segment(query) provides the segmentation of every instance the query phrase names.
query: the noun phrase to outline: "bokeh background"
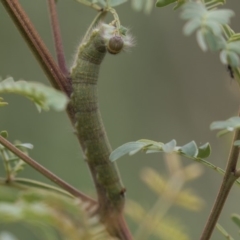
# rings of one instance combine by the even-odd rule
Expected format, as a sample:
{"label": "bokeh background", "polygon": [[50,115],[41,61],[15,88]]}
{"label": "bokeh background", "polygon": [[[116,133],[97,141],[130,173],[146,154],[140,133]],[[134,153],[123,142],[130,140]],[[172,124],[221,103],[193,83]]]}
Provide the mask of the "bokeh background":
{"label": "bokeh background", "polygon": [[[100,108],[113,149],[126,142],[145,138],[165,142],[176,139],[180,146],[194,139],[198,145],[209,141],[212,147],[212,153],[208,160],[218,166],[225,168],[231,142],[231,135],[220,138],[216,138],[216,132],[209,131],[209,126],[213,121],[226,119],[237,114],[239,103],[239,90],[237,84],[232,80],[227,72],[226,67],[221,64],[217,53],[203,53],[199,48],[196,42],[195,36],[185,37],[182,32],[184,22],[179,18],[180,11],[172,11],[172,6],[161,9],[154,8],[151,14],[147,16],[140,12],[133,11],[129,2],[117,8],[122,24],[130,28],[135,39],[136,45],[130,52],[121,54],[117,56],[107,56],[103,64],[100,75],[99,88]],[[9,106],[0,109],[0,130],[7,130],[11,141],[17,139],[23,142],[31,142],[35,146],[31,153],[32,157],[61,177],[86,193],[94,195],[94,189],[87,166],[84,162],[78,143],[73,133],[73,129],[65,113],[47,112],[39,114],[33,104],[24,98],[17,96],[4,95],[5,99],[9,102]],[[13,76],[15,80],[22,79],[49,84],[46,77],[1,4],[0,6],[0,75],[4,78],[9,75]],[[127,189],[127,198],[135,199],[148,209],[156,200],[156,195],[149,190],[140,179],[141,170],[145,167],[152,167],[161,173],[167,174],[162,154],[148,155],[140,153],[132,157],[126,156],[118,161],[118,166],[124,183]],[[72,0],[60,0],[57,5],[66,57],[70,67],[76,49],[85,31],[95,15],[94,11]],[[206,201],[205,208],[199,213],[191,212],[175,207],[171,210],[171,214],[178,216],[188,228],[191,239],[198,239],[202,230],[220,185],[222,177],[212,170],[205,167],[203,176],[189,185]],[[50,51],[54,56],[54,51],[46,1],[38,0],[19,0],[30,17]],[[230,216],[233,212],[240,213],[239,208],[240,188],[234,185],[219,221],[230,233],[237,234],[237,229],[230,220]],[[14,229],[1,224],[0,229],[10,229],[22,239],[37,239],[28,229],[14,225]],[[236,15],[232,20],[231,26],[236,31],[240,31],[239,23],[240,19],[239,5],[238,1],[229,1],[227,7],[235,10]],[[29,167],[20,176],[48,182],[45,178]],[[216,231],[211,239],[217,240],[223,237]],[[192,162],[187,159],[183,159],[184,166]],[[137,226],[131,224],[132,232]],[[0,171],[4,175],[3,166]]]}

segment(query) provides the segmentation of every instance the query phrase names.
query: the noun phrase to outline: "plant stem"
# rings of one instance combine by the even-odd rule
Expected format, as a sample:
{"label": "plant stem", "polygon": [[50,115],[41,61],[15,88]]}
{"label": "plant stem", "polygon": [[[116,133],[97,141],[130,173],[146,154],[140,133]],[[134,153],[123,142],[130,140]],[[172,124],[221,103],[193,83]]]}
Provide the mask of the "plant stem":
{"label": "plant stem", "polygon": [[[63,91],[70,97],[72,90],[72,86],[70,86],[67,79],[56,64],[42,41],[31,23],[28,17],[17,0],[0,0],[12,19],[37,59],[44,70],[50,81],[54,87]],[[109,202],[108,195],[102,194],[103,195],[98,195],[99,203],[102,209],[108,210],[105,214],[102,212],[104,218],[109,220],[104,223],[110,231],[112,235],[116,236],[122,240],[131,240],[132,237],[121,211],[116,214],[116,210],[111,214],[113,207],[109,208]],[[104,183],[99,183],[98,178],[98,169],[95,169],[89,166],[95,186],[99,186],[101,189],[105,189]],[[36,170],[42,173],[43,175],[47,175],[53,182],[56,176],[51,173],[47,174],[48,170],[47,169],[43,170],[43,167],[36,163],[32,165],[34,165]],[[73,126],[75,122],[75,112],[70,104],[67,109],[67,112]],[[67,186],[63,184],[62,187],[66,190],[73,191],[72,194],[79,194],[79,191],[68,185]],[[81,136],[77,136],[84,153],[86,153]],[[29,164],[34,162],[25,155],[23,160],[27,160]],[[124,188],[119,194],[119,198],[123,198],[124,192]],[[102,11],[102,8],[98,8],[97,11]],[[58,178],[60,184],[62,180]],[[20,150],[16,149],[22,154],[23,154]],[[123,201],[124,204],[124,198]]]}
{"label": "plant stem", "polygon": [[235,132],[234,136],[229,156],[228,160],[225,174],[219,191],[212,209],[200,238],[200,240],[209,240],[211,236],[217,222],[222,210],[227,198],[232,186],[239,176],[238,175],[236,171],[236,167],[239,155],[239,147],[234,145],[235,140],[240,140],[240,131],[239,129]]}
{"label": "plant stem", "polygon": [[17,156],[36,170],[53,182],[74,196],[79,198],[83,201],[87,201],[91,203],[92,204],[96,204],[96,201],[79,191],[61,179],[53,173],[47,169],[42,166],[30,157],[17,148],[11,143],[3,137],[1,135],[0,137],[0,144],[1,144]]}
{"label": "plant stem", "polygon": [[1,0],[2,3],[6,10],[9,14],[18,29],[29,46],[37,60],[53,86],[57,89],[61,90],[70,96],[71,92],[71,87],[68,83],[68,81],[51,56],[48,50],[38,34],[35,29],[30,20],[22,8],[17,0]]}
{"label": "plant stem", "polygon": [[56,1],[54,0],[47,0],[48,2],[49,13],[51,21],[51,25],[53,34],[55,49],[57,55],[58,65],[64,75],[69,78],[69,73],[66,64],[63,47],[62,42],[62,40],[60,30],[59,23],[57,15],[56,6]]}
{"label": "plant stem", "polygon": [[15,183],[17,183],[36,187],[45,189],[54,191],[66,196],[73,198],[74,196],[68,192],[60,188],[45,183],[30,179],[22,178],[17,178],[15,177],[12,181]]}

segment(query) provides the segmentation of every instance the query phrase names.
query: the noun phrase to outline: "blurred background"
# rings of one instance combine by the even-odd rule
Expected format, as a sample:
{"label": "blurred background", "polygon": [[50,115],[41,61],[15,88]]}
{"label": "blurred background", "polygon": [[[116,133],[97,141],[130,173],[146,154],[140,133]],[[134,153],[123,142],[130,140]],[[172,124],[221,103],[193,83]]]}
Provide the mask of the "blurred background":
{"label": "blurred background", "polygon": [[[180,11],[172,11],[173,5],[162,9],[154,8],[150,16],[132,10],[130,1],[117,8],[122,25],[129,27],[137,45],[129,52],[123,53],[118,56],[107,56],[102,66],[100,75],[99,86],[100,107],[108,135],[113,149],[127,142],[144,138],[164,142],[176,139],[179,146],[194,140],[199,146],[209,141],[213,149],[208,161],[220,167],[225,168],[232,136],[228,135],[222,138],[216,138],[216,132],[209,131],[209,126],[213,121],[226,119],[237,114],[239,105],[239,87],[230,77],[225,67],[221,64],[217,53],[203,53],[197,45],[195,36],[185,37],[182,32],[184,23],[179,16]],[[9,106],[0,109],[0,130],[8,130],[10,141],[19,140],[32,143],[34,147],[30,154],[37,161],[79,189],[94,196],[94,189],[88,169],[83,159],[80,149],[69,120],[65,113],[47,112],[38,113],[34,105],[23,97],[8,95],[2,96],[9,102]],[[46,77],[1,4],[0,7],[0,75],[4,78],[10,75],[16,80],[21,79],[49,84]],[[139,177],[143,167],[152,167],[163,175],[168,175],[162,154],[145,155],[141,152],[132,157],[126,156],[117,162],[124,183],[127,189],[127,198],[136,200],[147,209],[156,201],[156,195],[146,187]],[[72,0],[60,0],[57,5],[66,57],[69,67],[71,65],[77,46],[95,15],[95,11]],[[221,183],[222,177],[212,170],[204,167],[204,174],[190,185],[206,202],[204,209],[198,213],[189,211],[176,207],[171,210],[171,214],[178,216],[187,227],[191,239],[198,239],[205,223]],[[49,21],[46,1],[38,0],[31,1],[25,0],[19,0],[28,14],[42,38],[54,56],[54,49]],[[230,216],[233,212],[240,213],[239,204],[240,190],[238,186],[234,186],[228,199],[219,221],[233,236],[237,236],[237,229],[230,220]],[[39,239],[29,233],[29,229],[14,225],[14,229],[1,223],[0,230],[10,230],[22,239]],[[26,167],[21,176],[47,182],[47,180],[30,167]],[[235,31],[239,32],[240,13],[235,10],[236,16],[232,20],[231,26]],[[236,10],[239,5],[238,1],[231,1],[224,7]],[[222,239],[221,235],[215,230],[212,240]],[[136,225],[129,221],[132,231],[136,231]],[[192,160],[182,159],[184,165],[190,164]],[[4,171],[2,166],[0,173],[4,176]]]}

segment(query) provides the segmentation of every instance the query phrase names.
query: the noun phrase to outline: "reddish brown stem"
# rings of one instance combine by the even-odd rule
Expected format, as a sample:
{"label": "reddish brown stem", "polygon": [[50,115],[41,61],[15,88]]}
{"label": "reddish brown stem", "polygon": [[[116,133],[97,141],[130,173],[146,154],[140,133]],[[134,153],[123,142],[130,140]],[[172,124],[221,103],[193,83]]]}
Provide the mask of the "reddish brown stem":
{"label": "reddish brown stem", "polygon": [[49,13],[51,21],[51,25],[53,34],[55,49],[57,56],[58,65],[64,75],[68,78],[69,78],[69,73],[67,68],[65,59],[63,46],[62,41],[59,24],[56,8],[56,4],[55,0],[47,0],[48,4]]}
{"label": "reddish brown stem", "polygon": [[51,56],[48,50],[42,41],[40,37],[36,31],[30,20],[24,11],[19,4],[18,0],[1,0],[3,5],[9,14],[22,35],[28,44],[33,53],[34,54],[51,83],[55,88],[61,90],[70,96],[71,92],[71,87],[68,83],[67,79],[59,68],[56,64],[54,60]]}
{"label": "reddish brown stem", "polygon": [[0,143],[9,150],[17,156],[36,170],[53,182],[74,196],[80,198],[81,200],[86,202],[87,201],[91,203],[92,205],[96,204],[96,201],[76,189],[61,179],[53,173],[47,169],[42,166],[37,162],[27,155],[17,148],[7,140],[4,137],[0,136]]}

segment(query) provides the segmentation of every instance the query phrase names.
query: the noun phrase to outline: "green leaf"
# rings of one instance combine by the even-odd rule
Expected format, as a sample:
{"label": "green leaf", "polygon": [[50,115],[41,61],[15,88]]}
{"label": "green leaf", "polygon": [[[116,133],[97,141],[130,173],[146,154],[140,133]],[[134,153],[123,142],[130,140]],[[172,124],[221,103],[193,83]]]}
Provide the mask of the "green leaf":
{"label": "green leaf", "polygon": [[0,232],[0,240],[17,240],[17,238],[12,234],[8,232],[4,231]]}
{"label": "green leaf", "polygon": [[26,148],[29,149],[33,149],[34,146],[30,143],[21,143],[14,145],[19,148],[20,147]]}
{"label": "green leaf", "polygon": [[3,99],[4,98],[0,97],[0,107],[3,106],[9,105],[8,104],[8,103],[3,101]]}
{"label": "green leaf", "polygon": [[181,14],[181,18],[187,20],[196,19],[200,19],[208,12],[204,5],[199,3],[191,2],[184,4],[182,13]]}
{"label": "green leaf", "polygon": [[7,138],[8,138],[8,132],[6,131],[1,131],[0,134],[2,137]]}
{"label": "green leaf", "polygon": [[240,140],[236,140],[234,143],[234,146],[240,146]]}
{"label": "green leaf", "polygon": [[212,130],[216,130],[218,129],[223,130],[218,133],[218,136],[220,136],[229,132],[231,132],[235,130],[236,129],[240,128],[240,117],[233,117],[225,121],[218,121],[214,122],[210,125],[210,129]]}
{"label": "green leaf", "polygon": [[150,14],[151,10],[152,11],[154,4],[155,0],[131,0],[132,8],[136,11],[142,11],[146,14]]}
{"label": "green leaf", "polygon": [[199,147],[198,149],[198,153],[197,158],[206,158],[210,156],[211,152],[211,148],[209,143],[205,143],[205,144]]}
{"label": "green leaf", "polygon": [[222,31],[222,27],[221,26],[218,22],[210,21],[211,20],[207,21],[206,26],[206,27],[210,28],[214,35],[216,36],[221,35]]}
{"label": "green leaf", "polygon": [[240,215],[236,214],[232,214],[231,218],[234,223],[240,228]]}
{"label": "green leaf", "polygon": [[191,20],[185,24],[183,31],[185,35],[188,35],[186,36],[190,35],[196,30],[200,27],[201,23],[202,22],[198,19],[194,19],[192,20]]}
{"label": "green leaf", "polygon": [[177,0],[157,0],[156,5],[156,7],[164,7],[175,2],[177,2]]}
{"label": "green leaf", "polygon": [[21,81],[15,81],[10,77],[0,82],[0,93],[14,93],[19,94],[26,97],[42,108],[43,110],[47,110],[50,108],[57,111],[61,111],[65,109],[68,102],[68,99],[66,95],[65,95],[61,92],[50,87],[44,85],[40,83]]}
{"label": "green leaf", "polygon": [[226,239],[230,240],[234,240],[228,233],[221,225],[217,223],[216,226],[219,231]]}
{"label": "green leaf", "polygon": [[143,9],[145,14],[149,15],[151,12],[154,6],[154,2],[156,1],[152,0],[149,0],[147,1],[146,1],[144,9]]}
{"label": "green leaf", "polygon": [[238,117],[233,117],[225,121],[218,121],[214,122],[210,125],[210,129],[212,130],[221,129],[230,128],[232,131],[235,127],[236,128],[240,127],[240,117],[236,116]]}
{"label": "green leaf", "polygon": [[110,5],[111,7],[115,7],[124,3],[128,1],[126,0],[110,0]]}
{"label": "green leaf", "polygon": [[171,140],[171,141],[167,143],[162,146],[162,150],[166,153],[170,153],[174,151],[176,146],[176,140],[172,139],[174,140]]}
{"label": "green leaf", "polygon": [[230,22],[230,18],[234,15],[233,11],[225,9],[217,10],[219,9],[214,9],[210,10],[206,7],[204,3],[200,1],[196,2],[189,2],[183,5],[182,9],[183,9],[181,16],[184,19],[188,20],[184,27],[184,31],[185,35],[189,35],[195,31],[197,32],[196,37],[197,35],[197,40],[200,47],[204,52],[209,48],[210,50],[215,51],[222,50],[225,46],[226,41],[223,36],[223,31],[226,35],[228,28],[222,26]]}
{"label": "green leaf", "polygon": [[197,42],[200,47],[202,50],[203,51],[207,51],[208,48],[204,38],[204,34],[203,31],[199,30],[198,30],[196,34]]}
{"label": "green leaf", "polygon": [[189,142],[189,143],[185,145],[180,148],[180,151],[187,156],[192,157],[197,157],[198,155],[198,148],[195,142],[196,141],[193,141]]}
{"label": "green leaf", "polygon": [[217,51],[223,48],[225,44],[224,41],[224,39],[220,36],[215,36],[213,31],[205,31],[204,37],[207,44],[210,50],[215,51]]}
{"label": "green leaf", "polygon": [[175,10],[179,9],[182,5],[186,3],[187,0],[178,0],[176,5],[175,5],[173,9]]}
{"label": "green leaf", "polygon": [[239,67],[240,60],[239,59],[239,55],[238,57],[237,53],[230,51],[229,51],[227,55],[229,64],[233,67]]}
{"label": "green leaf", "polygon": [[114,161],[127,154],[128,154],[132,155],[136,153],[142,149],[146,146],[150,144],[142,142],[141,142],[131,142],[124,144],[116,149],[110,154],[109,159],[112,161]]}
{"label": "green leaf", "polygon": [[234,16],[234,12],[232,10],[224,9],[217,9],[209,11],[208,12],[207,16],[209,20],[217,22],[221,24],[229,24],[230,22],[230,18]]}
{"label": "green leaf", "polygon": [[226,50],[222,50],[220,53],[220,59],[222,63],[227,65],[228,64],[227,55],[227,51]]}
{"label": "green leaf", "polygon": [[236,52],[236,53],[240,54],[240,41],[232,41],[234,42],[229,42],[227,45],[227,49],[230,51]]}
{"label": "green leaf", "polygon": [[132,8],[136,11],[141,11],[142,10],[144,6],[144,1],[146,0],[133,0],[131,1],[132,5]]}

